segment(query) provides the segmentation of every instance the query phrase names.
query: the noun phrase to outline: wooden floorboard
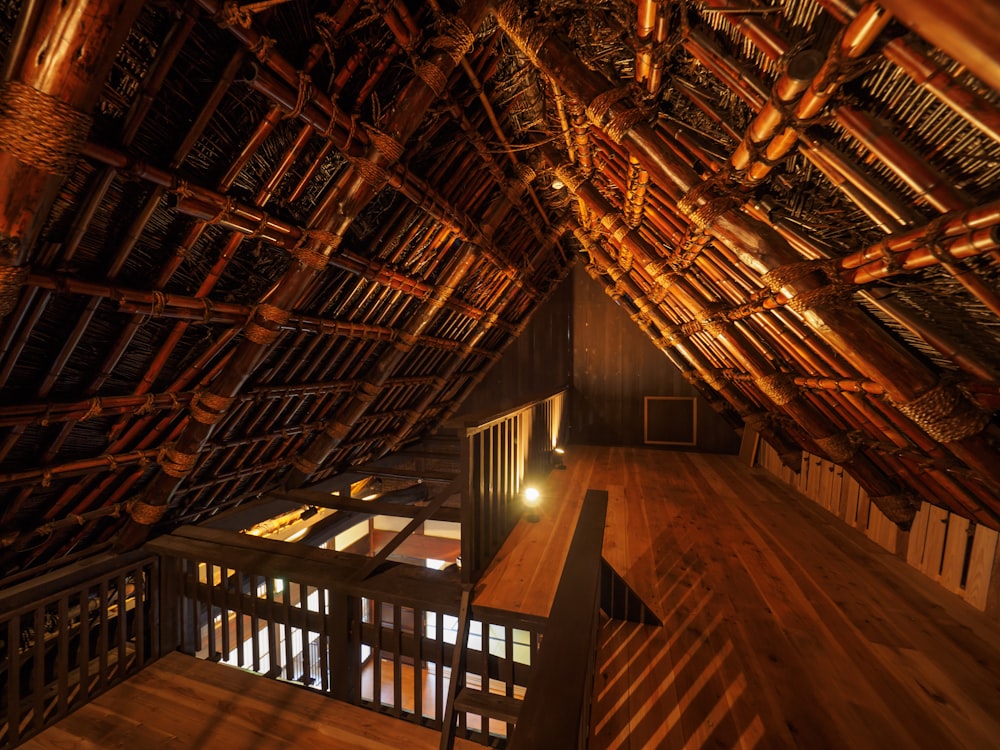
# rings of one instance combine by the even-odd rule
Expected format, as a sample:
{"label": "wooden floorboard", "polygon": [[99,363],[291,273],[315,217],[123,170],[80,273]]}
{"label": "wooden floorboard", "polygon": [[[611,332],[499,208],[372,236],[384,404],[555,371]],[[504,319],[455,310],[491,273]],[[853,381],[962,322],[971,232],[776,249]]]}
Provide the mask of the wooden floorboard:
{"label": "wooden floorboard", "polygon": [[[299,748],[314,750],[398,750],[402,748],[438,748],[440,733],[331,699],[319,694],[223,665],[207,662],[175,652],[166,656],[121,685],[114,688],[23,745],[31,750],[54,750],[58,748],[127,748],[133,750],[172,748],[179,750],[281,750]],[[455,747],[467,750],[478,745],[459,739]]]}
{"label": "wooden floorboard", "polygon": [[605,620],[602,628],[592,725],[592,747],[597,748],[936,748],[1000,748],[1000,628],[991,620],[826,511],[761,471],[748,469],[735,457],[649,450],[572,447],[566,462],[591,464],[577,469],[593,489],[606,489],[611,497],[605,551],[630,584],[647,592],[665,623],[662,628]]}

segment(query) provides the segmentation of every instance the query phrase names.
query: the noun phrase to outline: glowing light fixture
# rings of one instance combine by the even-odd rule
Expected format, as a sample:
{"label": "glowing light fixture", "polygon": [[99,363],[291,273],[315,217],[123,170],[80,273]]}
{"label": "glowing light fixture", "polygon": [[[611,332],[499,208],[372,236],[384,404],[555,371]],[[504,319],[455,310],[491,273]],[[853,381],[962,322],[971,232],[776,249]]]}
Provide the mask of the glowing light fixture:
{"label": "glowing light fixture", "polygon": [[562,189],[564,187],[564,183],[558,179],[554,179],[551,185],[552,188],[558,190]]}
{"label": "glowing light fixture", "polygon": [[525,506],[531,509],[536,509],[540,501],[540,493],[535,487],[526,487],[523,492],[523,499]]}

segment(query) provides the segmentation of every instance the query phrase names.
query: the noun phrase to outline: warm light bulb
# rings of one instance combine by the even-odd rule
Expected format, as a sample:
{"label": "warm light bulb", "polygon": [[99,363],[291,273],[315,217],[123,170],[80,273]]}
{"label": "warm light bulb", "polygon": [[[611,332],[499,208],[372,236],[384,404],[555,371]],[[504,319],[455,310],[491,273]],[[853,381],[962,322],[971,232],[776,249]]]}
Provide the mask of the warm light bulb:
{"label": "warm light bulb", "polygon": [[524,503],[529,509],[538,506],[540,498],[540,493],[535,487],[526,487],[523,493]]}
{"label": "warm light bulb", "polygon": [[559,179],[555,179],[551,184],[551,188],[558,190],[562,189],[564,187],[564,183]]}
{"label": "warm light bulb", "polygon": [[564,449],[560,447],[556,447],[555,449],[554,447],[554,452],[561,455],[565,454],[565,449]]}

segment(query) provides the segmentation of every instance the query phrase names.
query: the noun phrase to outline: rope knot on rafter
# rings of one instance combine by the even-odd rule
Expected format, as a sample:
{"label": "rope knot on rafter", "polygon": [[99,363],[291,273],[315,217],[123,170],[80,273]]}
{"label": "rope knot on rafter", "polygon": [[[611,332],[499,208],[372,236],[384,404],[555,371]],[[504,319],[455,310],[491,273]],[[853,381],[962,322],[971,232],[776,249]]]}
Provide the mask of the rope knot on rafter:
{"label": "rope knot on rafter", "polygon": [[549,33],[534,22],[524,18],[524,7],[516,0],[504,0],[495,7],[494,16],[499,26],[531,62],[534,66],[539,67],[538,52],[548,37]]}
{"label": "rope knot on rafter", "polygon": [[29,274],[29,266],[0,266],[0,318],[12,312],[17,303],[21,289]]}
{"label": "rope knot on rafter", "polygon": [[53,96],[21,82],[10,80],[0,84],[0,150],[8,152],[22,163],[50,173],[64,176],[72,172],[92,124],[92,118]]}
{"label": "rope knot on rafter", "polygon": [[198,453],[186,453],[179,451],[173,446],[168,446],[161,450],[157,458],[158,463],[164,473],[175,478],[182,478],[191,472],[198,458]]}
{"label": "rope knot on rafter", "polygon": [[168,506],[164,505],[154,505],[146,503],[137,496],[125,502],[125,509],[131,519],[138,524],[148,526],[152,525],[161,520],[168,510]]}
{"label": "rope knot on rafter", "polygon": [[819,306],[839,306],[847,304],[855,288],[843,282],[837,271],[836,260],[822,259],[795,262],[776,267],[761,277],[761,281],[775,294],[783,293],[785,287],[814,273],[821,273],[825,275],[829,283],[794,295],[787,301],[786,305],[800,314]]}
{"label": "rope knot on rafter", "polygon": [[746,201],[746,197],[739,187],[731,182],[728,173],[723,171],[691,188],[677,203],[678,210],[690,219],[695,226],[702,230],[707,230],[712,227],[718,218],[729,211],[739,207]]}
{"label": "rope knot on rafter", "polygon": [[920,503],[909,494],[898,493],[881,496],[871,496],[871,500],[887,518],[904,530],[908,530],[919,508]]}
{"label": "rope knot on rafter", "polygon": [[435,21],[435,25],[438,35],[430,39],[429,44],[431,48],[440,50],[446,53],[456,65],[460,63],[461,59],[470,51],[475,43],[475,35],[465,21],[461,17],[440,15]]}
{"label": "rope knot on rafter", "polygon": [[840,432],[825,437],[815,438],[814,442],[833,463],[842,464],[851,461],[854,457],[857,451],[858,447],[857,443],[851,439],[850,435],[844,432]]}
{"label": "rope knot on rafter", "polygon": [[779,406],[786,405],[800,394],[791,376],[784,373],[773,373],[773,374],[754,378],[754,382],[765,396]]}
{"label": "rope knot on rafter", "polygon": [[962,388],[951,382],[942,379],[936,386],[920,396],[908,402],[892,402],[894,407],[917,425],[932,438],[941,443],[954,442],[976,434],[982,431],[990,421],[992,413],[976,405]]}

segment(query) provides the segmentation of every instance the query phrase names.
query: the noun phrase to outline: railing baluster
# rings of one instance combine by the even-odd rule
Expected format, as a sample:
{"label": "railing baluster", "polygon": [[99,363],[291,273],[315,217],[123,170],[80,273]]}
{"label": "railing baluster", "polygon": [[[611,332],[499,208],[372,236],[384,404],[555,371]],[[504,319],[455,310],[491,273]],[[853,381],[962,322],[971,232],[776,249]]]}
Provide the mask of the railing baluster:
{"label": "railing baluster", "polygon": [[292,618],[291,614],[292,610],[291,602],[293,589],[293,583],[285,577],[282,587],[282,600],[284,619],[283,629],[285,648],[285,671],[286,679],[290,681],[296,680],[294,657],[294,639],[293,637],[294,629],[291,624]]}
{"label": "railing baluster", "polygon": [[373,679],[373,700],[376,710],[382,710],[382,699],[381,695],[382,673],[381,667],[382,653],[382,622],[383,618],[382,611],[383,603],[379,600],[372,600],[373,613],[374,635],[372,647]]}
{"label": "railing baluster", "polygon": [[393,715],[398,718],[402,718],[403,714],[402,697],[402,633],[403,629],[402,608],[398,603],[393,605],[393,626],[391,646],[393,669]]}
{"label": "railing baluster", "polygon": [[102,692],[108,688],[108,673],[109,669],[108,660],[109,638],[108,640],[109,619],[108,610],[109,600],[108,583],[106,577],[101,579],[99,586],[99,620],[98,643],[98,689]]}
{"label": "railing baluster", "polygon": [[57,716],[64,716],[68,710],[69,679],[70,665],[69,638],[70,625],[69,620],[69,594],[65,592],[59,596],[57,612],[59,627],[57,646],[56,668],[57,672]]}
{"label": "railing baluster", "polygon": [[43,605],[35,608],[32,619],[34,632],[34,639],[32,645],[32,721],[35,731],[40,731],[44,725],[45,702],[44,679],[45,657],[45,609]]}
{"label": "railing baluster", "polygon": [[90,656],[91,625],[90,612],[90,593],[91,587],[88,585],[81,589],[79,594],[80,622],[80,632],[78,661],[79,677],[79,703],[86,703],[89,699],[90,689],[90,672],[89,668]]}
{"label": "railing baluster", "polygon": [[309,619],[308,615],[309,611],[309,594],[307,585],[299,583],[299,607],[303,615],[302,642],[303,668],[301,679],[304,685],[310,685],[312,681],[311,672],[311,632],[308,627]]}
{"label": "railing baluster", "polygon": [[21,662],[20,658],[21,636],[21,618],[20,614],[14,614],[7,622],[7,631],[8,655],[7,674],[8,738],[10,742],[15,744],[19,742],[20,738],[21,708],[20,701],[20,684]]}
{"label": "railing baluster", "polygon": [[266,601],[265,602],[265,611],[267,620],[268,642],[268,659],[269,669],[268,674],[271,676],[276,676],[280,674],[280,661],[278,652],[276,626],[274,614],[275,612],[275,591],[274,580],[270,577],[266,577],[265,582]]}
{"label": "railing baluster", "polygon": [[127,639],[128,630],[127,626],[128,618],[128,598],[126,578],[123,570],[116,579],[117,597],[118,605],[115,631],[118,656],[114,671],[109,677],[113,683],[123,679],[128,670]]}
{"label": "railing baluster", "polygon": [[424,676],[423,657],[423,643],[425,627],[424,610],[416,605],[413,609],[413,626],[414,644],[413,667],[413,706],[414,720],[419,724],[423,724],[423,680]]}
{"label": "railing baluster", "polygon": [[206,564],[206,571],[205,604],[207,611],[207,616],[206,620],[208,659],[212,661],[217,661],[217,645],[216,630],[214,608],[214,596],[213,596],[216,566],[213,564]]}
{"label": "railing baluster", "polygon": [[146,628],[148,607],[145,580],[146,573],[144,566],[137,566],[132,572],[134,592],[134,614],[132,622],[132,637],[135,643],[135,653],[134,657],[136,668],[140,669],[144,666],[147,659],[145,634]]}
{"label": "railing baluster", "polygon": [[250,618],[252,635],[252,656],[253,670],[260,673],[260,663],[261,659],[260,646],[260,622],[258,614],[259,598],[259,588],[258,575],[251,573],[250,580],[250,595],[251,593],[250,605],[251,613]]}
{"label": "railing baluster", "polygon": [[244,649],[244,645],[246,641],[245,622],[247,616],[244,612],[242,601],[245,580],[241,571],[236,570],[234,584],[235,588],[236,600],[239,603],[236,612],[235,623],[237,662],[238,667],[244,667],[245,662]]}
{"label": "railing baluster", "polygon": [[329,635],[330,637],[328,613],[328,591],[322,588],[317,589],[318,609],[320,616],[320,630],[318,640],[318,648],[320,679],[320,687],[323,692],[330,692]]}
{"label": "railing baluster", "polygon": [[231,648],[229,628],[229,568],[224,565],[220,567],[220,583],[221,595],[219,599],[220,620],[221,647],[224,660],[228,660],[231,652]]}

